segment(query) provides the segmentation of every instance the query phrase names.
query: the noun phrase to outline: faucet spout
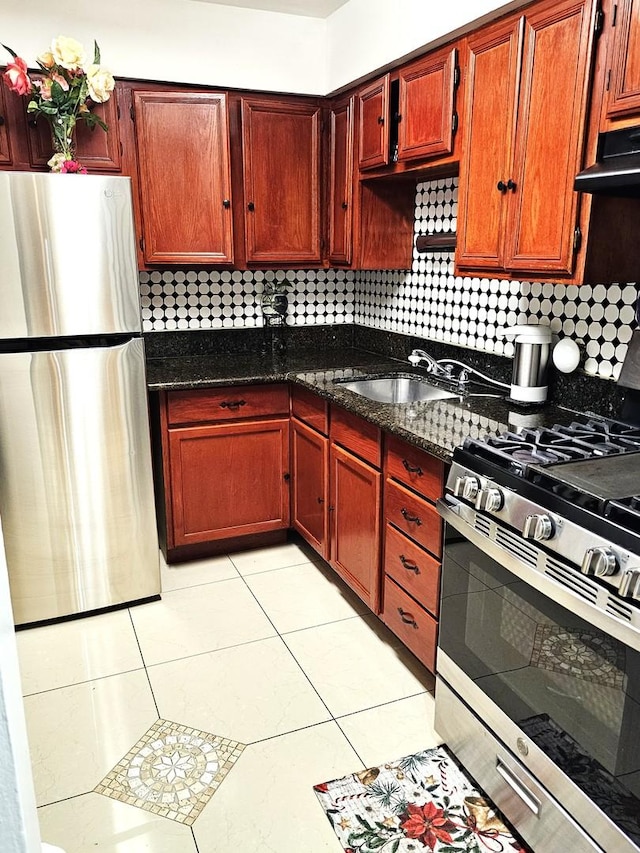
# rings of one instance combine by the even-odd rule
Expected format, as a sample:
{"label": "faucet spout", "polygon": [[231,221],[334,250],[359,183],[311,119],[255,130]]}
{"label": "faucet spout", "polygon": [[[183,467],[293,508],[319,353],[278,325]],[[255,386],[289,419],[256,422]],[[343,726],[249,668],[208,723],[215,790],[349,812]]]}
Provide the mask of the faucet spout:
{"label": "faucet spout", "polygon": [[442,368],[440,364],[431,356],[422,349],[414,349],[408,357],[408,361],[413,365],[416,366],[424,363],[427,371],[428,372],[438,376],[448,377],[448,371]]}

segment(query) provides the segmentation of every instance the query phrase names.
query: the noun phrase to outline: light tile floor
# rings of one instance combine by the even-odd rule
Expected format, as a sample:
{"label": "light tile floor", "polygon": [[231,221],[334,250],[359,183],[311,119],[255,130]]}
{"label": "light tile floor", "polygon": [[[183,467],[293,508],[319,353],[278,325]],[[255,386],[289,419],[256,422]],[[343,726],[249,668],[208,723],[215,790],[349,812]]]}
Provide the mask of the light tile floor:
{"label": "light tile floor", "polygon": [[[114,853],[337,853],[341,849],[312,790],[312,785],[440,743],[433,729],[433,678],[308,547],[294,541],[280,546],[162,568],[163,601],[17,634],[31,754],[43,840],[61,847],[68,853],[84,853],[92,849]],[[187,826],[92,791],[159,718],[246,744],[246,748],[193,824]]]}

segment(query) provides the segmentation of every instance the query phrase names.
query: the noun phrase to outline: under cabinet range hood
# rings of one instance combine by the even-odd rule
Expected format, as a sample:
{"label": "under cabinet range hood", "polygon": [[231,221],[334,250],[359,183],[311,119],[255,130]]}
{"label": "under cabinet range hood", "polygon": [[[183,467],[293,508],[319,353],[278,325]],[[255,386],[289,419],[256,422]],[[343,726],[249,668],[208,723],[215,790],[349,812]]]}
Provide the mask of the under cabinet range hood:
{"label": "under cabinet range hood", "polygon": [[640,126],[635,126],[599,134],[597,150],[596,163],[580,172],[575,178],[574,189],[586,193],[623,197],[640,197]]}

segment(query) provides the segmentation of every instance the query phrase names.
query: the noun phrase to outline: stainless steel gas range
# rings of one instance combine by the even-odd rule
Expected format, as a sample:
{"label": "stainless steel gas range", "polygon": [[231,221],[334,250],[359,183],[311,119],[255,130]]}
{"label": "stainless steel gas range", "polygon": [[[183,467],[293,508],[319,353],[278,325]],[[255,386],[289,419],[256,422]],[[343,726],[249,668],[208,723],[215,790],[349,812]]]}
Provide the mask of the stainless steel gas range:
{"label": "stainless steel gas range", "polygon": [[473,776],[509,818],[535,853],[599,851],[626,853],[640,849],[640,428],[593,416],[566,426],[524,430],[479,440],[469,439],[455,451],[445,496],[437,506],[446,523],[436,687],[436,729]]}

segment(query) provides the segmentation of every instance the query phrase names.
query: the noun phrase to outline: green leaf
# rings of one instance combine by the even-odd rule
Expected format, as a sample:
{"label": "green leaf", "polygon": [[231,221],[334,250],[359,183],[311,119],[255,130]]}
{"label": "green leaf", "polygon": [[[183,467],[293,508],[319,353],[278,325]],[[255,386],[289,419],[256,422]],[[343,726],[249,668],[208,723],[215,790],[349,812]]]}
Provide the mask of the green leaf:
{"label": "green leaf", "polygon": [[390,853],[397,853],[398,850],[400,845],[400,840],[402,839],[397,838],[394,842],[390,850]]}
{"label": "green leaf", "polygon": [[51,86],[51,96],[53,103],[59,106],[65,103],[67,99],[67,93],[62,88],[59,83],[54,80]]}
{"label": "green leaf", "polygon": [[27,106],[27,112],[32,113],[40,110],[40,107],[38,103],[34,100],[30,100]]}
{"label": "green leaf", "polygon": [[361,815],[357,814],[355,815],[359,823],[368,830],[371,831],[373,830],[373,827],[370,822],[366,821]]}
{"label": "green leaf", "polygon": [[42,101],[39,106],[39,110],[43,113],[50,115],[57,115],[58,111],[55,105],[51,102]]}
{"label": "green leaf", "polygon": [[93,59],[94,64],[99,65],[100,63],[100,50],[96,40],[94,40],[94,61]]}
{"label": "green leaf", "polygon": [[2,46],[14,59],[17,58],[17,54],[9,47],[6,45],[2,44]]}

